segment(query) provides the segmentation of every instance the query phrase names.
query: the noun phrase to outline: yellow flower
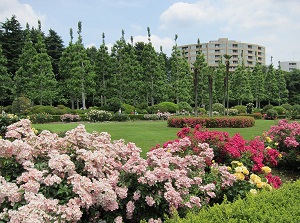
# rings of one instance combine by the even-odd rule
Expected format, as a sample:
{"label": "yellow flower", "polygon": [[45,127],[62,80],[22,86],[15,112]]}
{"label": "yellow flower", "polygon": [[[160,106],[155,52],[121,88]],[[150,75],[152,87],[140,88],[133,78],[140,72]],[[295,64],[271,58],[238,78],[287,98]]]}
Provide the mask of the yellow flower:
{"label": "yellow flower", "polygon": [[236,172],[238,173],[234,173],[234,177],[235,176],[237,180],[244,180],[245,178],[244,174],[240,173],[242,172]]}
{"label": "yellow flower", "polygon": [[255,194],[257,194],[257,190],[255,189],[250,189],[250,193]]}
{"label": "yellow flower", "polygon": [[271,168],[267,166],[265,166],[261,168],[264,173],[267,174],[271,172]]}
{"label": "yellow flower", "polygon": [[277,156],[281,159],[282,158],[282,154],[280,154]]}
{"label": "yellow flower", "polygon": [[265,182],[259,181],[261,182],[257,182],[256,185],[258,188],[262,188],[265,187],[267,183]]}
{"label": "yellow flower", "polygon": [[272,190],[272,186],[270,184],[266,184],[265,187],[265,188],[267,191],[271,191]]}
{"label": "yellow flower", "polygon": [[243,166],[243,163],[239,162],[236,164],[239,166]]}
{"label": "yellow flower", "polygon": [[233,161],[232,160],[231,165],[236,164],[240,163],[238,162],[240,161]]}
{"label": "yellow flower", "polygon": [[265,140],[267,140],[265,141],[269,143],[273,141],[272,140],[270,137],[266,137]]}
{"label": "yellow flower", "polygon": [[246,167],[243,167],[242,169],[242,173],[246,175],[250,174],[249,173],[249,172]]}
{"label": "yellow flower", "polygon": [[261,182],[261,178],[257,175],[255,174],[251,174],[250,177],[250,183],[258,184],[256,183]]}
{"label": "yellow flower", "polygon": [[235,170],[236,173],[241,173],[243,171],[242,167],[236,167]]}
{"label": "yellow flower", "polygon": [[266,147],[267,150],[272,149],[269,145],[268,147]]}
{"label": "yellow flower", "polygon": [[231,172],[232,168],[228,166],[227,169],[229,172],[230,170]]}
{"label": "yellow flower", "polygon": [[277,142],[275,142],[274,145],[277,146],[280,144]]}

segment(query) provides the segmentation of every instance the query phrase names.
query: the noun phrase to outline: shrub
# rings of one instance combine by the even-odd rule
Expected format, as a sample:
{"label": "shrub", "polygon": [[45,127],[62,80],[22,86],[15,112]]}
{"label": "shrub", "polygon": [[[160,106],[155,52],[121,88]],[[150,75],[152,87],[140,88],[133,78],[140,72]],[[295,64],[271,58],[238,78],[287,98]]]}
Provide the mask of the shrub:
{"label": "shrub", "polygon": [[12,112],[13,114],[22,115],[26,114],[31,107],[31,102],[28,98],[21,96],[23,97],[19,97],[15,99],[14,100],[12,104],[12,108],[11,106]]}
{"label": "shrub", "polygon": [[8,126],[20,120],[18,116],[13,114],[3,114],[1,115],[0,113],[0,136],[3,137],[5,136],[7,129]]}
{"label": "shrub", "polygon": [[273,109],[268,109],[270,110],[267,110],[264,116],[264,119],[269,120],[273,120],[277,119],[278,115],[277,111]]}
{"label": "shrub", "polygon": [[215,103],[213,104],[212,105],[212,110],[219,113],[219,114],[223,114],[225,108],[224,107],[221,103]]}
{"label": "shrub", "polygon": [[107,102],[107,106],[109,111],[117,112],[122,105],[121,100],[119,98],[115,97],[108,99]]}
{"label": "shrub", "polygon": [[67,113],[71,111],[71,109],[67,109],[66,106],[64,109],[60,109],[53,106],[45,106],[41,105],[37,105],[32,107],[31,108],[28,112],[30,113],[28,114],[34,114],[45,113],[53,115],[62,115]]}
{"label": "shrub", "polygon": [[228,114],[230,116],[235,116],[239,114],[239,113],[238,109],[229,109],[227,110],[226,108],[225,113],[226,116]]}
{"label": "shrub", "polygon": [[228,202],[225,200],[222,204],[201,209],[199,213],[189,212],[185,218],[181,218],[175,214],[172,218],[165,221],[165,223],[183,223],[198,222],[213,223],[236,222],[249,222],[253,223],[270,222],[300,222],[300,215],[298,206],[300,205],[300,180],[293,183],[287,183],[281,188],[272,192],[262,191],[256,194],[255,191],[250,192],[245,200],[240,198],[233,202]]}
{"label": "shrub", "polygon": [[253,114],[248,115],[255,118],[256,119],[262,119],[262,114],[260,113],[251,113]]}
{"label": "shrub", "polygon": [[246,106],[246,110],[247,114],[252,114],[254,106],[254,104],[252,103],[247,103]]}
{"label": "shrub", "polygon": [[186,102],[180,102],[178,105],[178,109],[179,111],[183,111],[183,110],[188,112],[192,112],[193,110],[193,108]]}
{"label": "shrub", "polygon": [[289,111],[292,110],[292,105],[288,104],[283,104],[281,105],[285,110]]}
{"label": "shrub", "polygon": [[152,106],[149,107],[149,111],[152,113],[162,112],[177,113],[175,112],[179,110],[179,109],[177,104],[170,102],[162,102],[156,105]]}
{"label": "shrub", "polygon": [[124,114],[115,113],[112,117],[111,120],[113,121],[124,122],[130,120],[129,116]]}
{"label": "shrub", "polygon": [[144,114],[144,119],[147,120],[159,120],[159,116],[156,114]]}
{"label": "shrub", "polygon": [[273,105],[269,104],[265,106],[262,108],[262,112],[264,115],[267,111],[268,110],[273,108]]}
{"label": "shrub", "polygon": [[296,104],[294,105],[293,105],[291,110],[290,111],[291,116],[293,119],[298,118],[298,117],[300,113],[300,105]]}
{"label": "shrub", "polygon": [[243,105],[237,105],[233,107],[233,109],[237,109],[239,114],[244,113],[246,113],[247,109],[247,107]]}
{"label": "shrub", "polygon": [[63,122],[76,122],[81,120],[80,116],[78,115],[69,114],[65,114],[60,116],[60,120]]}
{"label": "shrub", "polygon": [[112,116],[112,114],[110,112],[102,110],[89,110],[86,114],[86,116],[89,121],[96,122],[100,122],[107,121],[111,120]]}
{"label": "shrub", "polygon": [[198,114],[201,115],[206,115],[207,111],[206,112],[205,108],[198,108]]}
{"label": "shrub", "polygon": [[241,116],[237,117],[217,117],[213,118],[193,117],[187,117],[171,116],[168,120],[168,126],[178,128],[189,127],[193,128],[197,125],[198,125],[209,128],[241,128],[250,127],[254,126],[256,120],[252,117],[245,117]]}
{"label": "shrub", "polygon": [[271,127],[269,131],[265,135],[269,144],[268,145],[273,148],[277,148],[282,153],[283,157],[280,163],[282,167],[294,169],[300,169],[300,124],[295,121],[290,123],[285,119],[279,121],[277,125]]}
{"label": "shrub", "polygon": [[136,108],[134,106],[127,104],[122,104],[121,109],[122,109],[122,113],[123,112],[126,114],[130,114],[135,111]]}
{"label": "shrub", "polygon": [[282,115],[286,114],[287,111],[284,107],[280,106],[274,106],[273,109],[277,111],[278,115]]}
{"label": "shrub", "polygon": [[51,122],[53,118],[51,114],[45,113],[36,113],[38,114],[33,114],[28,116],[31,122],[35,124],[38,123],[46,123]]}
{"label": "shrub", "polygon": [[204,206],[222,190],[230,186],[235,181],[235,177],[227,171],[227,167],[212,163],[213,149],[206,143],[199,143],[195,144],[187,137],[168,144],[166,148],[157,148],[149,152],[146,160],[140,157],[140,149],[133,143],[124,144],[124,140],[111,141],[109,133],[88,133],[83,125],[79,125],[74,129],[65,133],[63,137],[48,131],[43,131],[37,136],[32,129],[29,120],[24,119],[19,122],[9,126],[6,136],[11,140],[0,139],[1,169],[0,181],[1,185],[0,195],[1,199],[1,216],[5,216],[5,222],[43,222],[47,221],[60,222],[138,222],[143,219],[147,220],[152,219],[162,220],[166,216],[176,210],[183,215],[191,208]]}

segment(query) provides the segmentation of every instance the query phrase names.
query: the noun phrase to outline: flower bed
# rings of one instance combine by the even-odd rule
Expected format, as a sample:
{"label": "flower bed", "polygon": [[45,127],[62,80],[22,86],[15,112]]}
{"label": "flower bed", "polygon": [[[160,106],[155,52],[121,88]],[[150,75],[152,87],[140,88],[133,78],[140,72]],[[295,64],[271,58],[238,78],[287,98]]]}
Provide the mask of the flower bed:
{"label": "flower bed", "polygon": [[235,117],[217,117],[213,118],[193,117],[179,117],[173,116],[168,119],[168,126],[171,127],[181,128],[185,127],[189,127],[193,128],[197,125],[198,125],[209,128],[242,128],[251,127],[255,125],[255,119],[252,117],[246,117],[248,116],[242,117],[243,116]]}

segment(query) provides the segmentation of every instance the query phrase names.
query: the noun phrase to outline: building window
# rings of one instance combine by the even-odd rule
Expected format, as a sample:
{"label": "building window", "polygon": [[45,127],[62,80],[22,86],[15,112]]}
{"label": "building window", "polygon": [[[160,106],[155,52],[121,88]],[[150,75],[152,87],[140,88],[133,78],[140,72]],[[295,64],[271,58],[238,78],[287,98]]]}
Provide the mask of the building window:
{"label": "building window", "polygon": [[296,65],[296,63],[289,63],[289,65]]}
{"label": "building window", "polygon": [[248,54],[252,54],[254,52],[252,51],[248,51]]}
{"label": "building window", "polygon": [[231,52],[235,53],[238,53],[238,50],[234,50]]}
{"label": "building window", "polygon": [[238,44],[232,44],[233,49],[234,48],[238,48]]}
{"label": "building window", "polygon": [[252,49],[252,45],[248,45],[248,48],[251,49]]}

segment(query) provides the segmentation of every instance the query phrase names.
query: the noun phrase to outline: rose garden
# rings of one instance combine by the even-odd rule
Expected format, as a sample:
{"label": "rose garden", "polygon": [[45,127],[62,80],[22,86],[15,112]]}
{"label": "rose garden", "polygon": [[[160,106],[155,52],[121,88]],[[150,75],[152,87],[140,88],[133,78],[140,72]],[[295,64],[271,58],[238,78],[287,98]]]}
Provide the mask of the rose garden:
{"label": "rose garden", "polygon": [[[138,148],[134,142],[126,142],[122,139],[112,140],[108,132],[87,132],[84,124],[110,120],[113,115],[104,111],[90,110],[84,115],[64,114],[59,116],[62,122],[77,122],[85,118],[74,128],[61,134],[33,128],[34,115],[22,118],[9,114],[2,114],[1,121],[0,164],[1,168],[0,185],[0,199],[1,205],[0,222],[149,222],[191,222],[193,218],[195,222],[225,222],[229,219],[245,219],[245,222],[258,222],[268,216],[263,213],[252,215],[246,210],[253,208],[256,203],[268,196],[273,196],[273,202],[278,202],[278,206],[286,204],[290,207],[286,196],[282,202],[282,196],[287,193],[292,203],[299,199],[293,195],[300,188],[299,181],[282,180],[278,170],[295,170],[299,168],[300,126],[298,122],[280,118],[269,130],[247,141],[238,133],[231,136],[226,132],[207,129],[212,127],[251,128],[255,125],[255,119],[250,116],[222,116],[213,118],[178,115],[162,112],[150,115],[144,115],[145,119],[163,122],[171,128],[178,127],[177,137],[153,148]],[[285,215],[279,214],[283,219],[295,222],[295,211],[292,207]],[[234,209],[236,203],[246,202],[242,214]],[[147,151],[146,157],[141,156],[142,149]],[[261,208],[271,205],[265,202]],[[48,116],[44,115],[44,119],[48,120]],[[255,202],[250,201],[257,198]],[[226,214],[221,212],[226,210]]]}

